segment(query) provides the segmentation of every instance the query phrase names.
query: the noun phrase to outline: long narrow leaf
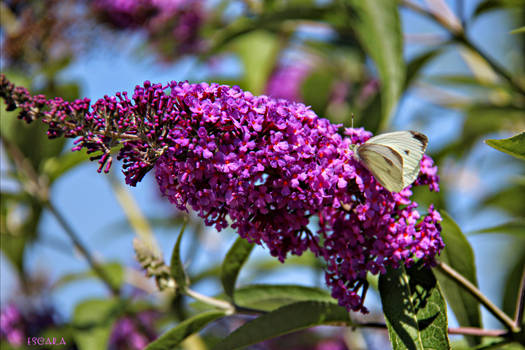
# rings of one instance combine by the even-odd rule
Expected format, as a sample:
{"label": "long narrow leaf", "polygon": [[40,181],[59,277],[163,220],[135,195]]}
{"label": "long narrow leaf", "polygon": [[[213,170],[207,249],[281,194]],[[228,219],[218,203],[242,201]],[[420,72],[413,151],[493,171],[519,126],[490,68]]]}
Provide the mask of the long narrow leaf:
{"label": "long narrow leaf", "polygon": [[350,320],[348,312],[343,308],[334,303],[324,302],[305,301],[299,302],[282,307],[272,312],[263,315],[245,324],[237,329],[217,345],[213,350],[232,350],[255,344],[264,340],[285,334],[319,325],[346,325],[350,324]]}
{"label": "long narrow leaf", "polygon": [[236,281],[240,270],[247,260],[254,246],[254,244],[241,237],[239,237],[235,242],[228,252],[222,265],[221,274],[221,280],[223,288],[227,296],[233,300]]}
{"label": "long narrow leaf", "polygon": [[195,316],[182,322],[164,334],[156,340],[148,345],[144,350],[171,350],[173,349],[189,336],[195,334],[211,322],[225,316],[225,313],[221,311],[211,311],[202,313]]}

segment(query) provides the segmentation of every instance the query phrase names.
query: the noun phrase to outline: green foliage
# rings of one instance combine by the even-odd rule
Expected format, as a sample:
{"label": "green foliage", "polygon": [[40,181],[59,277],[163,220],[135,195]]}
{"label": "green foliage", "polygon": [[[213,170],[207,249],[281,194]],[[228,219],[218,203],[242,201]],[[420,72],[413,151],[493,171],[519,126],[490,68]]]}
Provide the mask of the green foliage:
{"label": "green foliage", "polygon": [[241,268],[245,263],[254,247],[254,244],[239,236],[228,252],[223,262],[221,272],[221,280],[223,288],[227,296],[232,300],[234,300],[234,293],[236,281]]}
{"label": "green foliage", "polygon": [[396,2],[387,0],[375,1],[369,1],[349,0],[353,14],[349,19],[358,36],[361,43],[375,63],[382,82],[381,97],[382,106],[381,119],[378,125],[367,125],[366,127],[372,130],[378,129],[383,130],[387,128],[403,89],[405,78],[405,64],[403,58],[403,44],[401,27],[397,4]]}
{"label": "green foliage", "polygon": [[260,342],[264,340],[285,334],[319,325],[340,325],[351,324],[348,312],[343,308],[334,303],[315,301],[303,301],[287,305],[265,314],[241,326],[214,347],[214,350],[232,350],[237,349]]}
{"label": "green foliage", "polygon": [[379,278],[379,287],[383,308],[391,342],[394,350],[400,349],[450,349],[447,333],[447,313],[445,301],[435,278],[431,270],[427,268],[415,266],[409,269],[401,268],[395,270],[391,269]]}
{"label": "green foliage", "polygon": [[[469,243],[459,227],[447,212],[441,211],[440,213],[443,219],[442,226],[442,237],[445,244],[445,248],[439,256],[439,260],[447,264],[466,278],[477,287],[477,280],[474,256],[473,251]],[[448,303],[453,311],[460,326],[481,328],[481,315],[479,302],[460,285],[438,269],[435,269],[435,275],[446,297]],[[467,341],[471,346],[479,344],[480,338],[471,337],[467,337]]]}
{"label": "green foliage", "polygon": [[[119,288],[123,285],[125,277],[125,273],[124,268],[120,263],[116,262],[107,263],[100,265],[101,270],[104,271],[105,275],[109,277],[111,285]],[[53,285],[54,288],[58,288],[66,286],[71,283],[88,279],[98,278],[97,273],[93,269],[89,269],[89,270],[77,273],[71,273],[62,275]]]}
{"label": "green foliage", "polygon": [[120,312],[120,306],[118,300],[112,299],[91,299],[77,304],[73,314],[72,322],[74,329],[74,340],[80,350],[95,350],[106,349],[113,324]]}
{"label": "green foliage", "polygon": [[173,349],[189,336],[199,331],[211,322],[225,316],[224,312],[220,311],[210,311],[208,312],[202,313],[184,321],[168,331],[156,340],[148,345],[144,350],[168,350]]}
{"label": "green foliage", "polygon": [[175,288],[178,290],[184,290],[189,283],[188,277],[185,271],[184,266],[181,259],[181,255],[180,248],[183,235],[185,231],[187,221],[185,221],[182,226],[175,245],[174,246],[172,253],[170,268],[172,276],[174,279],[176,286]]}
{"label": "green foliage", "polygon": [[525,132],[523,132],[510,138],[498,140],[494,139],[485,140],[485,143],[494,148],[500,151],[521,159],[525,159]]}

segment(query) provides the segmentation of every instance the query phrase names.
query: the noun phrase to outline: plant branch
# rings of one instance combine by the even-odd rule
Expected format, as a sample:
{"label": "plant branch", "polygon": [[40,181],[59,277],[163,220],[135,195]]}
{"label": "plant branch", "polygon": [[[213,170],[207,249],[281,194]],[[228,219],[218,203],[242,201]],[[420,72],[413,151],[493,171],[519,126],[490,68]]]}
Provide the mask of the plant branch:
{"label": "plant branch", "polygon": [[438,261],[437,265],[441,270],[441,271],[454,280],[464,288],[477,299],[480,303],[486,307],[488,311],[492,313],[496,318],[512,331],[515,332],[519,331],[518,327],[514,323],[514,321],[495,305],[473,284],[450,266],[442,262]]}
{"label": "plant branch", "polygon": [[512,86],[516,91],[525,96],[525,88],[509,73],[503,67],[471,41],[466,35],[463,27],[454,25],[448,20],[409,0],[400,0],[400,4],[405,7],[426,17],[439,24],[450,33],[455,41],[462,44],[466,47],[475,52],[498,74]]}
{"label": "plant branch", "polygon": [[522,274],[518,296],[516,305],[516,309],[514,321],[516,327],[521,327],[521,325],[523,321],[524,316],[525,300],[525,268],[524,266],[522,273]]}
{"label": "plant branch", "polygon": [[87,247],[81,242],[79,237],[61,213],[57,209],[50,200],[46,200],[48,201],[43,202],[44,206],[50,211],[62,227],[65,232],[71,240],[76,248],[77,248],[86,260],[91,267],[95,273],[104,283],[108,288],[113,295],[119,295],[120,291],[118,287],[114,286],[110,278],[100,265],[95,259],[89,251]]}
{"label": "plant branch", "polygon": [[113,295],[118,295],[120,292],[118,288],[113,285],[110,278],[93,257],[80,240],[79,237],[65,219],[62,214],[58,211],[49,198],[49,189],[46,181],[39,177],[34,168],[21,152],[16,145],[4,137],[2,137],[2,143],[6,151],[14,162],[16,168],[26,179],[20,179],[25,191],[40,202],[44,207],[48,209],[57,220],[73,243],[75,247],[79,250],[93,270],[106,285]]}
{"label": "plant branch", "polygon": [[195,299],[203,302],[209,305],[211,305],[221,309],[225,310],[226,314],[229,315],[233,314],[235,311],[235,306],[230,303],[226,301],[207,296],[199,293],[187,287],[182,293],[187,295]]}

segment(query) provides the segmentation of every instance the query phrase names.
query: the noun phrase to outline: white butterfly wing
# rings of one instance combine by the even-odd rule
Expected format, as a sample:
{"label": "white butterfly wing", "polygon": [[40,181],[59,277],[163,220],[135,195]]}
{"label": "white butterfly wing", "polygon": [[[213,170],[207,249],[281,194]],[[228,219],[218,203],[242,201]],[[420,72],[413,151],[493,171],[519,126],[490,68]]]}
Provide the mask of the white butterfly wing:
{"label": "white butterfly wing", "polygon": [[[418,175],[420,170],[420,162],[428,144],[428,139],[425,135],[415,131],[401,131],[383,134],[371,138],[360,147],[367,145],[378,145],[386,147],[392,150],[387,154],[397,154],[401,159],[401,180],[399,186],[394,186],[397,190],[391,189],[386,186],[383,186],[390,191],[398,192],[409,185],[414,182]],[[371,171],[377,179],[378,177],[371,169]],[[397,169],[397,165],[394,162],[394,165]],[[385,168],[383,163],[382,168]]]}
{"label": "white butterfly wing", "polygon": [[373,175],[378,182],[389,191],[394,192],[400,192],[403,188],[403,176],[402,172],[403,166],[403,162],[401,156],[393,149],[387,146],[368,142],[358,147],[357,154],[363,164]]}

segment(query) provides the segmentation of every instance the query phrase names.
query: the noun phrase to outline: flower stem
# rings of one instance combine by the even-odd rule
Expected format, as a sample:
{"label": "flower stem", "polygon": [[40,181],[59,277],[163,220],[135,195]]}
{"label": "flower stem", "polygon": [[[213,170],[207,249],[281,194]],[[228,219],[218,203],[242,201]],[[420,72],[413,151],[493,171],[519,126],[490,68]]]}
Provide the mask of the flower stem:
{"label": "flower stem", "polygon": [[119,288],[114,285],[104,269],[100,265],[94,258],[85,245],[80,241],[79,237],[61,213],[57,209],[51,201],[49,200],[43,202],[43,204],[52,214],[58,222],[62,227],[64,231],[72,241],[74,245],[80,252],[86,260],[96,274],[108,288],[112,294],[116,296],[120,294]]}
{"label": "flower stem", "polygon": [[187,295],[195,299],[203,302],[209,305],[217,307],[217,308],[225,310],[226,314],[229,315],[233,314],[235,311],[235,306],[230,303],[226,301],[207,296],[199,293],[187,287],[182,293]]}
{"label": "flower stem", "polygon": [[459,284],[477,299],[480,303],[486,307],[488,311],[492,313],[496,318],[512,331],[515,332],[519,331],[519,328],[515,325],[514,321],[488,299],[477,287],[464,277],[451,267],[443,262],[438,262],[437,265],[441,270],[441,271],[454,280]]}
{"label": "flower stem", "polygon": [[520,326],[523,322],[524,315],[525,299],[525,268],[524,266],[522,273],[521,281],[516,306],[516,311],[514,321],[516,327],[520,327]]}

